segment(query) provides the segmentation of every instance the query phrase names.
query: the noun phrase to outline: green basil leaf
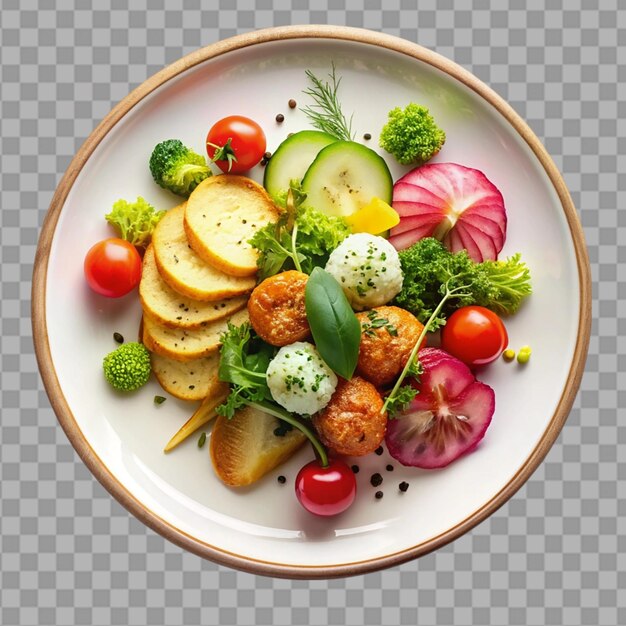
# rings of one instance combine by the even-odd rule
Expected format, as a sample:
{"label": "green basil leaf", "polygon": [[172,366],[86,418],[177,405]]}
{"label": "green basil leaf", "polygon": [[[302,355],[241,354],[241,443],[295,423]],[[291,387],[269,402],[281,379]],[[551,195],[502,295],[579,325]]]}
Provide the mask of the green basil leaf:
{"label": "green basil leaf", "polygon": [[345,379],[351,379],[357,364],[361,334],[361,327],[339,283],[328,272],[317,266],[311,274],[307,282],[305,294],[306,313],[315,344],[321,356],[330,368]]}

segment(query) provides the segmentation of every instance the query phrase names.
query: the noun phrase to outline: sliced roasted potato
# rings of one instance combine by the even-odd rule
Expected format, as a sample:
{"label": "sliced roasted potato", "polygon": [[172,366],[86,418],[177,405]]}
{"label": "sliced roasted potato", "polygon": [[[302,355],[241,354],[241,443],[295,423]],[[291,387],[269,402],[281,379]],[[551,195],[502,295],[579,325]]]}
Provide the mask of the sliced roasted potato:
{"label": "sliced roasted potato", "polygon": [[186,423],[181,427],[164,448],[164,452],[169,452],[181,443],[197,430],[208,423],[216,417],[216,408],[223,403],[228,394],[227,392],[206,398]]}
{"label": "sliced roasted potato", "polygon": [[143,310],[153,319],[165,326],[176,328],[197,328],[231,315],[246,306],[247,296],[241,296],[213,302],[204,302],[187,297],[180,294],[169,286],[162,278],[157,268],[152,244],[146,250],[143,261],[143,267],[139,290],[139,294]]}
{"label": "sliced roasted potato", "polygon": [[209,356],[184,362],[178,361],[155,353],[151,353],[152,370],[162,388],[173,396],[183,400],[194,401],[200,400],[213,395],[228,392],[228,383],[221,382],[218,377],[219,359],[219,353],[215,352]]}
{"label": "sliced roasted potato", "polygon": [[185,203],[168,211],[159,222],[153,233],[152,242],[156,265],[160,275],[171,288],[183,295],[195,300],[206,301],[219,301],[249,293],[254,287],[256,282],[254,276],[238,277],[228,275],[202,260],[190,247],[183,225]]}
{"label": "sliced roasted potato", "polygon": [[198,185],[191,195],[186,205],[184,219],[184,228],[189,245],[198,256],[221,272],[240,277],[250,277],[256,275],[258,253],[247,241],[261,228],[271,222],[276,222],[280,215],[280,209],[276,206],[263,187],[247,177],[226,174],[209,178]]}
{"label": "sliced roasted potato", "polygon": [[251,407],[246,407],[238,410],[230,420],[219,415],[213,427],[210,445],[210,453],[214,469],[219,478],[227,485],[237,487],[248,485],[256,481],[288,459],[305,443],[306,437],[297,429],[290,430],[282,436],[275,435],[274,431],[279,426],[276,418]]}
{"label": "sliced roasted potato", "polygon": [[238,327],[249,319],[246,309],[236,312],[230,319],[224,319],[213,322],[197,329],[171,328],[161,325],[144,313],[143,326],[143,342],[147,349],[151,351],[178,361],[189,361],[208,356],[219,351],[221,335],[227,331],[229,321]]}

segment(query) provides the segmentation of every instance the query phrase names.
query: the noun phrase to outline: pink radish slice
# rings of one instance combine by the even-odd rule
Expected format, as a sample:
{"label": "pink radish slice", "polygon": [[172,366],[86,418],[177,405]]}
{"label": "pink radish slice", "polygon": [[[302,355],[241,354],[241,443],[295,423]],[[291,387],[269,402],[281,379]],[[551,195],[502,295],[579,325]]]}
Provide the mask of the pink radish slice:
{"label": "pink radish slice", "polygon": [[403,249],[425,237],[437,237],[452,253],[465,249],[474,261],[495,260],[503,246],[506,234],[507,217],[502,195],[481,171],[453,163],[433,163],[416,168],[398,180],[394,186],[392,204],[401,217],[400,223],[391,230],[389,241],[398,249]]}
{"label": "pink radish slice", "polygon": [[495,394],[489,386],[476,380],[467,366],[459,360],[439,348],[423,348],[418,354],[423,370],[418,388],[420,392],[405,413],[388,421],[386,442],[390,455],[404,465],[428,469],[443,468],[462,455],[474,449],[483,438],[495,411]]}

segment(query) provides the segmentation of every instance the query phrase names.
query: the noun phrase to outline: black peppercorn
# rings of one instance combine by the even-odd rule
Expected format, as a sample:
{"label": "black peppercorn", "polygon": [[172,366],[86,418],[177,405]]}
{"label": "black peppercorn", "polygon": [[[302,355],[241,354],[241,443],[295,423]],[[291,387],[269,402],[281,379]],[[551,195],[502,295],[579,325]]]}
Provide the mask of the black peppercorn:
{"label": "black peppercorn", "polygon": [[382,476],[378,473],[374,473],[371,477],[370,481],[372,486],[377,487],[381,484],[382,484],[383,480]]}

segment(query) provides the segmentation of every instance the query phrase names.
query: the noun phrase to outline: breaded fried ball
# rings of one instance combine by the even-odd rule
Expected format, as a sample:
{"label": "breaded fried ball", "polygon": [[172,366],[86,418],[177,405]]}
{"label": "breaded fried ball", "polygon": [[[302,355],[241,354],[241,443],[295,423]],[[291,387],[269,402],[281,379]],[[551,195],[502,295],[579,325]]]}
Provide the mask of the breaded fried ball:
{"label": "breaded fried ball", "polygon": [[357,373],[378,387],[390,384],[397,378],[406,364],[410,354],[424,327],[416,317],[409,312],[401,308],[393,306],[383,306],[357,314],[362,331],[357,368]]}
{"label": "breaded fried ball", "polygon": [[323,444],[338,454],[353,456],[367,455],[377,449],[385,436],[387,420],[387,413],[381,413],[383,399],[374,386],[359,376],[355,376],[350,380],[340,379],[334,394],[325,409],[312,418],[314,426]]}
{"label": "breaded fried ball", "polygon": [[305,289],[308,275],[297,271],[286,271],[266,279],[253,290],[248,303],[248,309],[251,325],[259,336],[268,343],[275,346],[283,346],[306,339],[310,334],[310,330],[305,311]]}

